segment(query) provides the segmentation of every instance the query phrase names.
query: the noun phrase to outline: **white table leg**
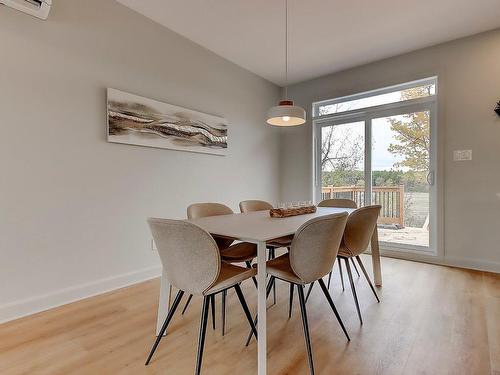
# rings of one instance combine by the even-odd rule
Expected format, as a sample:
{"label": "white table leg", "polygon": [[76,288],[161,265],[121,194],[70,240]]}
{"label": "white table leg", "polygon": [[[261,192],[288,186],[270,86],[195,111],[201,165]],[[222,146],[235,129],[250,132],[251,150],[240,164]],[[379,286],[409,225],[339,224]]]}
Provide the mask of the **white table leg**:
{"label": "white table leg", "polygon": [[378,230],[376,225],[372,235],[371,242],[371,248],[372,262],[374,278],[374,282],[376,286],[382,286],[382,281],[381,266],[380,255],[378,235]]}
{"label": "white table leg", "polygon": [[258,353],[258,375],[266,375],[267,371],[267,332],[266,325],[267,321],[266,316],[267,311],[266,304],[266,242],[259,242],[258,245],[257,259],[258,269],[257,279],[258,283]]}
{"label": "white table leg", "polygon": [[170,307],[171,289],[171,285],[168,280],[166,276],[165,270],[163,268],[162,272],[160,290],[158,310],[157,321],[156,335],[158,335],[165,320],[168,313]]}

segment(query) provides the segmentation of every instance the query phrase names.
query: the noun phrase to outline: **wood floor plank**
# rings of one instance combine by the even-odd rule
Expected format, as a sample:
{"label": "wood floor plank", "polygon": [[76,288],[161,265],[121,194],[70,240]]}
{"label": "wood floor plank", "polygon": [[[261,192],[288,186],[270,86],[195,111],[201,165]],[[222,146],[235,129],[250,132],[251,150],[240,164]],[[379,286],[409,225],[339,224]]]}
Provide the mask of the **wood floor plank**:
{"label": "wood floor plank", "polygon": [[[383,257],[384,287],[377,289],[382,303],[377,303],[363,277],[354,279],[365,324],[360,326],[348,282],[343,293],[337,267],[333,275],[331,294],[353,341],[347,342],[319,287],[314,288],[307,305],[316,370],[318,374],[500,374],[500,275],[418,263]],[[0,325],[0,375],[117,374],[192,374],[194,369],[201,303],[201,298],[195,297],[185,315],[176,314],[168,334],[162,341],[150,365],[144,366],[145,359],[154,339],[159,280],[150,281],[84,300],[11,322]],[[256,344],[254,339],[248,348],[244,346],[248,328],[235,293],[231,290],[228,294],[227,330],[223,338],[220,332],[220,296],[217,302],[217,330],[208,329],[203,368],[204,375],[256,374]],[[288,320],[288,284],[277,281],[278,303],[268,308],[268,374],[273,375],[307,374],[308,370],[302,326],[297,297],[294,304],[292,318]],[[242,287],[253,314],[256,310],[256,290],[250,281]],[[371,263],[366,256],[364,263],[371,273]]]}
{"label": "wood floor plank", "polygon": [[483,273],[483,290],[485,301],[485,306],[487,326],[489,351],[491,360],[491,368],[492,374],[500,375],[500,283],[497,275],[489,273]]}

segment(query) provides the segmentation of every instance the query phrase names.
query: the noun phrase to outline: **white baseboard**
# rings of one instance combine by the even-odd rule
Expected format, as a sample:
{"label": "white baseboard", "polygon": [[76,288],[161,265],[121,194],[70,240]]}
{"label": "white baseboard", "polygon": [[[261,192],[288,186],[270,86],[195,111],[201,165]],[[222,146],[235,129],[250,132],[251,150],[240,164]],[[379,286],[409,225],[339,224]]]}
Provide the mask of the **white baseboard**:
{"label": "white baseboard", "polygon": [[459,257],[448,256],[444,258],[443,264],[456,267],[476,270],[489,272],[496,273],[500,273],[500,263],[498,262],[486,261],[467,258]]}
{"label": "white baseboard", "polygon": [[496,273],[500,273],[500,262],[484,261],[484,260],[450,256],[441,257],[439,256],[433,256],[422,254],[422,255],[414,253],[393,251],[384,249],[380,251],[382,256],[384,256],[407,260],[432,264],[441,265],[474,270]]}
{"label": "white baseboard", "polygon": [[87,283],[63,289],[43,295],[16,301],[6,304],[0,306],[0,324],[9,321],[53,308],[83,299],[141,282],[161,276],[161,266],[154,266],[124,274],[110,277]]}

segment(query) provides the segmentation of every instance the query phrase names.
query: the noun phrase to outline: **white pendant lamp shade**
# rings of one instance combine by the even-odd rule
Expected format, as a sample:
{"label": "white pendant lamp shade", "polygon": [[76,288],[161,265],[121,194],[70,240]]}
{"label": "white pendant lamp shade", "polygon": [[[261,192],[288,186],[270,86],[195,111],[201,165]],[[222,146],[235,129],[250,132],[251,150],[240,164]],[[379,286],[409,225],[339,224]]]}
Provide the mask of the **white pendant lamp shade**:
{"label": "white pendant lamp shade", "polygon": [[306,114],[304,109],[298,106],[293,106],[293,101],[288,100],[280,101],[279,105],[273,107],[269,109],[267,119],[267,123],[271,125],[278,126],[294,126],[304,124],[306,120]]}
{"label": "white pendant lamp shade", "polygon": [[285,100],[280,101],[278,106],[275,106],[269,109],[266,122],[271,125],[284,127],[291,126],[295,126],[303,124],[306,122],[306,114],[304,109],[298,106],[294,106],[293,101],[287,99],[288,69],[288,0],[285,0],[285,91]]}

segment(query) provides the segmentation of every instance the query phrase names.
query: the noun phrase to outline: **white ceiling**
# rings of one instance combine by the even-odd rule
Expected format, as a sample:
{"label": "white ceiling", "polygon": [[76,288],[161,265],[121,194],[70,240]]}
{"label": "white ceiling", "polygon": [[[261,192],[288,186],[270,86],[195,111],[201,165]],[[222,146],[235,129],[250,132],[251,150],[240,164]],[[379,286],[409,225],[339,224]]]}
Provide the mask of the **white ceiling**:
{"label": "white ceiling", "polygon": [[[500,27],[500,0],[289,0],[289,83],[294,83],[417,49]],[[223,57],[279,85],[284,85],[285,24],[284,11],[285,0],[116,0]]]}

